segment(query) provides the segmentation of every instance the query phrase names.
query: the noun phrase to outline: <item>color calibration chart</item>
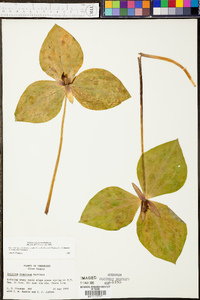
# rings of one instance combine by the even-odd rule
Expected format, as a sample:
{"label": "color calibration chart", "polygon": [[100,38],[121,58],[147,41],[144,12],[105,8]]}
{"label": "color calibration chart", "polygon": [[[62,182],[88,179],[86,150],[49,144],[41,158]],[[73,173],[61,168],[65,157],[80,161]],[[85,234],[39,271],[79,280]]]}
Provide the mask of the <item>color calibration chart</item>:
{"label": "color calibration chart", "polygon": [[197,0],[153,0],[153,15],[163,15],[190,16],[194,16],[198,15],[199,7],[199,1]]}
{"label": "color calibration chart", "polygon": [[119,0],[106,0],[101,2],[103,3],[102,11],[102,17],[146,17],[155,16],[159,17],[163,16],[174,17],[197,17],[200,15],[199,0],[129,0],[125,1]]}

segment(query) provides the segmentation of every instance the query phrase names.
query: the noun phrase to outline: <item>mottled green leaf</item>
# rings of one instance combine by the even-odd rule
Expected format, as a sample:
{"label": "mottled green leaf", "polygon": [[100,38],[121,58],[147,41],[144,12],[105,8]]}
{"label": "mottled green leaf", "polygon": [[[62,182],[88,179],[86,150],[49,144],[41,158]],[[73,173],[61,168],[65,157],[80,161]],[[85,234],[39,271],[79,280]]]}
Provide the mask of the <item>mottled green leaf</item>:
{"label": "mottled green leaf", "polygon": [[[140,184],[146,198],[149,199],[161,195],[174,192],[181,188],[185,182],[187,175],[187,166],[180,146],[178,140],[174,140],[161,145],[154,148],[144,153],[140,158],[137,168],[137,173]],[[144,168],[142,167],[144,163]]]}
{"label": "mottled green leaf", "polygon": [[157,257],[170,262],[175,263],[181,253],[186,239],[187,233],[187,228],[185,223],[169,208],[165,205],[155,202],[151,202],[156,206],[160,214],[160,218],[156,214],[149,210],[147,210],[144,221],[143,221],[140,213],[137,223],[137,233],[140,241],[147,250],[156,257]]}
{"label": "mottled green leaf", "polygon": [[22,121],[26,122],[39,123],[48,121],[54,118],[58,114],[61,109],[65,94],[65,88],[59,85],[54,81],[37,81],[28,86],[20,98],[16,109],[15,114],[16,121]]}
{"label": "mottled green leaf", "polygon": [[116,106],[131,97],[129,93],[124,86],[120,80],[111,73],[107,71],[102,69],[93,68],[85,71],[81,73],[75,78],[74,82],[70,86],[74,96],[80,103],[82,105],[87,108],[95,110],[102,110],[111,108]]}
{"label": "mottled green leaf", "polygon": [[67,76],[70,82],[71,82],[81,66],[83,62],[83,53],[81,48],[79,44],[74,37],[61,27],[55,24],[48,34],[42,45],[40,52],[40,63],[41,67],[48,75],[52,77],[56,80],[60,80],[63,73]]}
{"label": "mottled green leaf", "polygon": [[80,221],[82,223],[107,230],[117,230],[131,223],[137,210],[139,207],[141,202],[139,198],[124,190],[120,188],[116,187],[109,187],[104,189],[99,192],[89,201],[82,214]]}

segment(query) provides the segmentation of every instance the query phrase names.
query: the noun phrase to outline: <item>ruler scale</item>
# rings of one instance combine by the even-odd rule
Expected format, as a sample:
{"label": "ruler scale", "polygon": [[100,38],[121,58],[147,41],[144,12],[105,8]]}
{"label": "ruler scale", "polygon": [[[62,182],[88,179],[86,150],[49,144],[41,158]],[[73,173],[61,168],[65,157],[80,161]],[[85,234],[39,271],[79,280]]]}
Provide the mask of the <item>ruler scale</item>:
{"label": "ruler scale", "polygon": [[6,3],[0,2],[0,17],[3,18],[99,18],[99,3],[67,3],[63,4],[59,3]]}

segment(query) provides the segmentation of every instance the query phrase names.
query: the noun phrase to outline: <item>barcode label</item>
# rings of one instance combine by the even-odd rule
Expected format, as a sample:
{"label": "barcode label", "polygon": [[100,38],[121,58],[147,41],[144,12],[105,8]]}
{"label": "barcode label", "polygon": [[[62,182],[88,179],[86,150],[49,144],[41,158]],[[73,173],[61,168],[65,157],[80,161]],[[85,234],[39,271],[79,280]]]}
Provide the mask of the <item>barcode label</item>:
{"label": "barcode label", "polygon": [[85,295],[90,297],[93,296],[97,297],[101,296],[105,296],[106,294],[106,290],[87,290],[89,291],[85,291]]}

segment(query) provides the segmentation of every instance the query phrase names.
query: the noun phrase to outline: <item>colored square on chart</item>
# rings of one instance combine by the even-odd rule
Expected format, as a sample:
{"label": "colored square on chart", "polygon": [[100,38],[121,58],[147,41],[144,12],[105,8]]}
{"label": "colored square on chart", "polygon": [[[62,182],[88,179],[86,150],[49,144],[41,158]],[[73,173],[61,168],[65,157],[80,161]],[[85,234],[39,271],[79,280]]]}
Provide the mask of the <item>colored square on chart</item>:
{"label": "colored square on chart", "polygon": [[166,7],[161,7],[161,15],[168,15],[168,8]]}
{"label": "colored square on chart", "polygon": [[120,16],[127,16],[127,8],[120,8]]}
{"label": "colored square on chart", "polygon": [[118,8],[113,8],[113,16],[120,16],[120,9]]}
{"label": "colored square on chart", "polygon": [[105,8],[105,16],[112,16],[112,8]]}
{"label": "colored square on chart", "polygon": [[153,8],[153,14],[156,15],[160,15],[160,7],[157,7]]}
{"label": "colored square on chart", "polygon": [[143,15],[145,16],[149,16],[150,14],[150,8],[143,8]]}
{"label": "colored square on chart", "polygon": [[168,0],[161,0],[161,7],[168,7]]}
{"label": "colored square on chart", "polygon": [[115,8],[120,8],[120,1],[113,1],[112,7]]}
{"label": "colored square on chart", "polygon": [[135,8],[135,1],[128,1],[128,8]]}
{"label": "colored square on chart", "polygon": [[183,15],[188,16],[186,15],[191,15],[191,7],[184,7],[183,10]]}
{"label": "colored square on chart", "polygon": [[120,8],[127,8],[127,1],[120,1]]}
{"label": "colored square on chart", "polygon": [[153,3],[153,7],[160,7],[161,5],[161,0],[154,0]]}
{"label": "colored square on chart", "polygon": [[113,1],[105,1],[105,8],[112,8],[112,5]]}
{"label": "colored square on chart", "polygon": [[183,7],[183,0],[176,0],[176,7],[178,8],[179,7]]}
{"label": "colored square on chart", "polygon": [[198,0],[191,0],[191,7],[198,7]]}
{"label": "colored square on chart", "polygon": [[128,16],[134,16],[135,14],[135,8],[128,8]]}
{"label": "colored square on chart", "polygon": [[169,7],[168,10],[168,14],[171,15],[175,15],[176,9],[173,7]]}
{"label": "colored square on chart", "polygon": [[177,7],[176,10],[176,15],[183,15],[183,7]]}
{"label": "colored square on chart", "polygon": [[135,8],[135,16],[142,16],[142,8]]}
{"label": "colored square on chart", "polygon": [[176,13],[176,8],[174,7],[169,7],[169,12],[168,10],[169,15],[175,15]]}
{"label": "colored square on chart", "polygon": [[143,8],[150,8],[150,1],[143,1]]}
{"label": "colored square on chart", "polygon": [[138,0],[140,1],[135,1],[135,8],[142,8],[142,1]]}
{"label": "colored square on chart", "polygon": [[198,15],[198,7],[191,7],[191,15]]}
{"label": "colored square on chart", "polygon": [[183,5],[183,7],[191,7],[191,0],[184,0]]}
{"label": "colored square on chart", "polygon": [[168,0],[168,6],[171,7],[176,7],[176,0]]}

